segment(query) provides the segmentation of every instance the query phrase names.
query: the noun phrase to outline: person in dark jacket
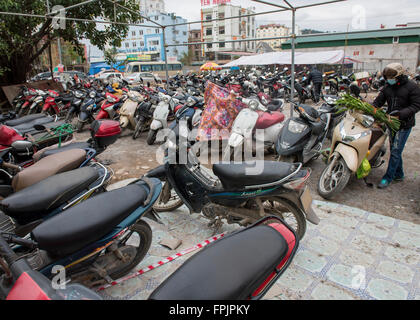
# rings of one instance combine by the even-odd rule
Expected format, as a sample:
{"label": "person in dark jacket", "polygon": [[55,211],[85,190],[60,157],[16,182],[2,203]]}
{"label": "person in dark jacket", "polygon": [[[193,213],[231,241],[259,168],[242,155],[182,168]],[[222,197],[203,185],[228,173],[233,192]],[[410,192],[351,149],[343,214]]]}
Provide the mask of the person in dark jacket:
{"label": "person in dark jacket", "polygon": [[313,67],[308,77],[308,81],[309,83],[312,81],[314,88],[315,97],[315,101],[316,103],[319,102],[322,88],[323,80],[323,75],[320,71],[315,68],[317,67]]}
{"label": "person in dark jacket", "polygon": [[389,186],[392,181],[404,181],[404,176],[402,154],[406,143],[412,129],[415,125],[415,114],[420,111],[420,89],[415,82],[409,80],[405,73],[403,66],[398,63],[394,63],[387,66],[383,71],[383,75],[387,82],[373,103],[374,107],[381,108],[386,102],[388,106],[387,113],[398,118],[401,122],[400,130],[394,135],[390,136],[390,145],[391,153],[387,171],[385,175],[378,186],[379,188],[383,189]]}

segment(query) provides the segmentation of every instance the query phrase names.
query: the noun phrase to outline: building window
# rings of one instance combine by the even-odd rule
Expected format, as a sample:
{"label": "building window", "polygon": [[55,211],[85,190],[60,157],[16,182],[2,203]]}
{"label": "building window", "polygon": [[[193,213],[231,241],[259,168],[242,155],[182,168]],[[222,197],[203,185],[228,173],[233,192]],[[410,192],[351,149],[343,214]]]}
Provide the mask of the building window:
{"label": "building window", "polygon": [[136,42],[132,42],[132,46],[134,47],[138,46],[136,44]]}
{"label": "building window", "polygon": [[159,41],[157,40],[153,40],[155,41],[151,41],[151,45],[158,46],[159,45]]}
{"label": "building window", "polygon": [[143,35],[143,30],[140,30],[139,33],[139,35]]}
{"label": "building window", "polygon": [[129,48],[129,43],[125,43],[125,47],[128,48]]}
{"label": "building window", "polygon": [[212,35],[212,29],[206,29],[206,34],[207,36]]}
{"label": "building window", "polygon": [[219,27],[219,34],[225,34],[225,27]]}
{"label": "building window", "polygon": [[136,31],[132,31],[132,36],[136,37],[134,36],[136,36]]}
{"label": "building window", "polygon": [[206,20],[208,21],[212,19],[212,16],[210,15],[206,15]]}
{"label": "building window", "polygon": [[394,44],[398,44],[399,42],[399,37],[393,37],[393,42]]}
{"label": "building window", "polygon": [[183,34],[184,36],[187,35],[187,32],[184,31]]}
{"label": "building window", "polygon": [[159,17],[157,16],[155,16],[155,20],[158,21],[159,19]]}
{"label": "building window", "polygon": [[144,42],[142,40],[140,43],[141,48],[142,47],[144,47]]}
{"label": "building window", "polygon": [[209,49],[212,48],[212,44],[207,44],[207,48]]}
{"label": "building window", "polygon": [[225,43],[223,42],[219,44],[219,46],[220,48],[224,48],[225,47]]}
{"label": "building window", "polygon": [[155,33],[158,34],[160,33],[160,30],[159,29],[155,29]]}

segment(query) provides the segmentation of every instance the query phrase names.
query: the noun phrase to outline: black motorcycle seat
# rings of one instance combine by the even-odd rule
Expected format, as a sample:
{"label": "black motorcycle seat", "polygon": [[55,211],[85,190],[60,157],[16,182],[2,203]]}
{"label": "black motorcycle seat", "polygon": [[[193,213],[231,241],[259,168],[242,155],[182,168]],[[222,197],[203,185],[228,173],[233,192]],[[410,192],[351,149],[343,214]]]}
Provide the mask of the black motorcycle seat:
{"label": "black motorcycle seat", "polygon": [[[225,189],[235,189],[242,188],[246,186],[253,186],[272,183],[280,180],[291,174],[295,170],[295,166],[293,164],[273,161],[256,161],[252,163],[228,164],[213,164],[213,173],[221,180],[222,184]],[[260,168],[262,168],[262,173],[260,169]]]}
{"label": "black motorcycle seat", "polygon": [[42,154],[38,160],[38,161],[41,159],[51,155],[59,153],[65,151],[75,149],[81,149],[85,150],[92,147],[91,146],[88,142],[76,142],[65,146],[58,148],[47,150],[44,152]]}
{"label": "black motorcycle seat", "polygon": [[138,184],[132,184],[125,187],[104,193],[100,194],[77,205],[47,220],[35,228],[32,232],[32,238],[38,243],[38,247],[55,256],[64,256],[75,252],[100,239],[109,233],[120,223],[144,203],[148,195],[146,188]]}
{"label": "black motorcycle seat", "polygon": [[45,115],[41,114],[32,114],[30,115],[24,116],[19,118],[5,121],[4,124],[11,127],[17,126],[27,122],[33,121],[37,119],[45,117]]}
{"label": "black motorcycle seat", "polygon": [[266,225],[262,225],[244,230],[217,241],[202,250],[189,259],[170,276],[150,295],[149,299],[154,300],[244,300],[250,297],[263,283],[285,256],[288,251],[288,244],[282,235],[274,229]]}
{"label": "black motorcycle seat", "polygon": [[30,132],[35,130],[34,127],[36,125],[44,125],[48,123],[54,122],[54,117],[46,116],[48,117],[44,117],[36,119],[32,121],[26,122],[22,124],[13,127],[13,128],[22,134]]}
{"label": "black motorcycle seat", "polygon": [[91,184],[98,179],[99,175],[97,170],[92,167],[85,167],[58,174],[45,179],[11,195],[1,201],[2,210],[8,215],[17,220],[22,225],[39,219],[60,206],[64,204],[80,193]]}

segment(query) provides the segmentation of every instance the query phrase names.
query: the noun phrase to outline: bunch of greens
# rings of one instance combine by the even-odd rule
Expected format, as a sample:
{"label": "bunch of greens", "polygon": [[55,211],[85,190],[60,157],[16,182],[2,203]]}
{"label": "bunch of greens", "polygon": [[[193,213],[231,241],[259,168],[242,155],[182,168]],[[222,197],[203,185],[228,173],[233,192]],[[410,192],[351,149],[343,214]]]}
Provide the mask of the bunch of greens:
{"label": "bunch of greens", "polygon": [[381,109],[376,108],[368,103],[362,101],[348,94],[344,94],[342,99],[338,100],[336,104],[340,108],[339,112],[343,111],[350,110],[358,111],[371,116],[378,122],[387,126],[394,132],[397,132],[399,129],[401,124],[399,119],[395,117],[390,116],[385,112]]}

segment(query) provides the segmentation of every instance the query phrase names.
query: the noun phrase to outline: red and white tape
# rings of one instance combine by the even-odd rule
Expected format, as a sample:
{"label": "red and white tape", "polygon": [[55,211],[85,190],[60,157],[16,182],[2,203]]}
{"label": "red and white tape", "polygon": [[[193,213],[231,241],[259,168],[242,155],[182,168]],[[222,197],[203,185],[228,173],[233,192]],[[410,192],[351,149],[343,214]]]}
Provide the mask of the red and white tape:
{"label": "red and white tape", "polygon": [[196,245],[166,258],[145,268],[138,270],[138,271],[127,276],[114,281],[95,290],[101,291],[113,286],[120,284],[125,281],[141,275],[147,272],[155,269],[163,265],[173,261],[178,258],[182,256],[186,255],[196,250],[201,249],[211,243],[221,238],[226,235],[223,233],[212,237]]}

